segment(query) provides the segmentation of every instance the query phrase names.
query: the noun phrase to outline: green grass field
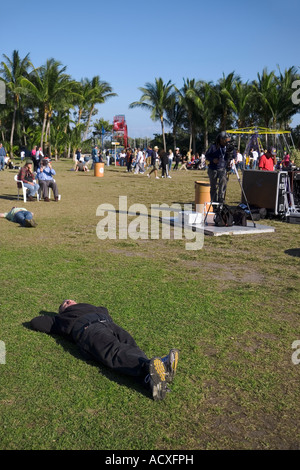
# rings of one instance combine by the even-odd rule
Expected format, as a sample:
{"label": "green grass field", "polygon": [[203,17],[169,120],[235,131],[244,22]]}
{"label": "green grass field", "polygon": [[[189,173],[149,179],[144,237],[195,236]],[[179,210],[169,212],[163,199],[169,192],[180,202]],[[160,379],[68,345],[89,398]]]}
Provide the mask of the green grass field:
{"label": "green grass field", "polygon": [[[299,270],[300,242],[300,227],[275,220],[261,221],[276,228],[274,233],[215,237],[206,236],[202,250],[186,251],[184,239],[98,239],[95,229],[101,218],[95,214],[99,204],[110,203],[117,209],[120,195],[127,196],[128,206],[138,202],[149,208],[151,204],[193,203],[194,199],[194,181],[208,179],[205,171],[174,172],[171,179],[149,179],[142,175],[127,174],[123,168],[105,167],[104,178],[96,178],[92,173],[74,173],[71,160],[62,160],[52,163],[57,172],[56,180],[62,197],[60,203],[28,202],[25,206],[34,212],[38,227],[27,230],[1,218],[1,247],[0,251],[1,321],[0,339],[6,345],[6,364],[0,364],[0,448],[8,450],[50,449],[141,450],[252,449],[300,449],[299,420],[299,382],[300,366],[292,363],[292,343],[300,338],[299,314],[300,296]],[[33,317],[45,312],[57,312],[58,306],[64,298],[106,306],[116,322],[129,331],[149,357],[166,354],[172,346],[181,350],[177,375],[165,400],[155,403],[139,384],[80,357],[75,346],[62,338],[50,336],[30,330],[29,323]],[[24,206],[18,199],[13,169],[0,172],[0,212],[8,211],[13,205]],[[240,189],[236,176],[230,176],[226,201],[233,205],[240,203]]]}

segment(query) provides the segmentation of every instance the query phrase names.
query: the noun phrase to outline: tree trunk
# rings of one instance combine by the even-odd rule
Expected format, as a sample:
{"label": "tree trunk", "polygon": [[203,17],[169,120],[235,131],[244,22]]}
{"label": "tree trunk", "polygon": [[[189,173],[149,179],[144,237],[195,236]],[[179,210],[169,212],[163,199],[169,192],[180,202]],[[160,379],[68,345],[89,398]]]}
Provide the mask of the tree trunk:
{"label": "tree trunk", "polygon": [[23,130],[24,144],[26,148],[27,146],[27,140],[25,127],[23,124]]}
{"label": "tree trunk", "polygon": [[12,123],[10,139],[10,157],[12,160],[13,156],[13,142],[15,126],[16,115],[17,107],[17,102],[15,102],[14,105],[14,109]]}
{"label": "tree trunk", "polygon": [[173,149],[175,154],[176,148],[176,128],[174,125],[173,130],[173,147],[174,147]]}
{"label": "tree trunk", "polygon": [[165,136],[164,127],[163,118],[162,115],[160,119],[161,119],[162,134],[163,140],[164,151],[166,151],[166,143]]}
{"label": "tree trunk", "polygon": [[87,125],[83,136],[83,141],[85,141],[87,137],[88,131],[90,124],[91,119],[94,108],[94,105],[93,105],[89,114]]}
{"label": "tree trunk", "polygon": [[42,128],[41,139],[40,146],[42,149],[44,153],[44,136],[46,124],[47,116],[47,111],[44,111],[44,116]]}
{"label": "tree trunk", "polygon": [[207,128],[205,128],[204,133],[204,152],[205,154],[208,149],[208,132]]}

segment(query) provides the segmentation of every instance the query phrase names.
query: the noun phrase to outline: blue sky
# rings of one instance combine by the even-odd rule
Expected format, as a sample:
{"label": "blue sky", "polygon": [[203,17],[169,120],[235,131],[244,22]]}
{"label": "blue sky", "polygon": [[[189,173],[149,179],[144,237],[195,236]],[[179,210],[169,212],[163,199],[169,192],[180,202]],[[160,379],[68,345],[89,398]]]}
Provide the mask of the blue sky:
{"label": "blue sky", "polygon": [[[283,70],[293,65],[300,66],[299,16],[300,0],[287,0],[283,2],[276,0],[229,1],[173,0],[152,0],[145,2],[135,0],[106,2],[99,0],[67,0],[44,2],[33,0],[16,0],[1,6],[1,21],[0,52],[10,56],[15,48],[23,58],[29,51],[31,60],[36,67],[52,57],[66,65],[68,73],[76,80],[86,77],[91,78],[96,75],[110,84],[118,95],[99,107],[97,118],[102,117],[112,122],[114,114],[125,114],[130,137],[152,137],[153,133],[160,132],[160,124],[152,121],[145,110],[129,109],[129,103],[140,99],[141,94],[138,88],[160,76],[165,81],[171,80],[180,89],[184,78],[209,80],[216,82],[221,77],[233,71],[240,75],[243,81],[253,80],[266,66],[270,72],[279,66]],[[299,114],[293,122],[300,123]]]}

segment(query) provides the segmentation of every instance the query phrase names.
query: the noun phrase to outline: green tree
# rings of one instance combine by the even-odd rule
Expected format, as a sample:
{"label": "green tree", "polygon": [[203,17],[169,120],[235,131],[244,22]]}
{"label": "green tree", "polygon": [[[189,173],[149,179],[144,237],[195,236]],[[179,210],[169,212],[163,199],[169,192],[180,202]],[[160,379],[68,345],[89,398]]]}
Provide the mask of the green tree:
{"label": "green tree", "polygon": [[179,90],[177,90],[179,94],[179,102],[181,106],[185,109],[188,121],[189,135],[190,135],[189,144],[189,152],[192,148],[195,153],[196,144],[195,140],[197,127],[199,120],[199,112],[202,107],[202,103],[200,103],[200,100],[195,101],[196,91],[195,87],[196,83],[195,79],[188,79],[184,79],[184,83],[183,87]]}
{"label": "green tree", "polygon": [[216,107],[218,100],[216,90],[212,82],[198,81],[195,85],[194,89],[190,90],[189,95],[194,101],[197,111],[198,126],[201,131],[202,128],[203,136],[203,140],[204,150],[207,150],[208,146],[208,135],[210,131],[214,129],[217,120]]}
{"label": "green tree", "polygon": [[46,64],[33,71],[28,79],[23,77],[22,84],[35,101],[36,105],[40,108],[43,116],[42,121],[42,128],[40,145],[45,151],[45,144],[49,138],[51,118],[55,109],[72,102],[70,97],[76,95],[76,82],[72,80],[70,76],[65,73],[66,67],[59,62],[52,58],[47,60]]}
{"label": "green tree", "polygon": [[178,93],[174,92],[171,96],[170,102],[170,106],[167,108],[166,113],[167,121],[172,130],[173,140],[173,150],[175,150],[177,146],[176,142],[177,138],[177,133],[183,124],[186,115],[184,107],[179,103],[178,97]]}
{"label": "green tree", "polygon": [[108,99],[112,97],[117,96],[117,94],[112,92],[112,87],[108,82],[100,80],[100,76],[94,76],[91,80],[85,79],[83,81],[83,99],[81,103],[81,111],[86,110],[88,114],[87,122],[84,133],[83,140],[86,140],[90,125],[92,116],[95,112],[95,105],[105,103]]}
{"label": "green tree", "polygon": [[150,116],[153,121],[160,121],[161,125],[163,140],[163,147],[166,152],[166,147],[165,130],[164,125],[166,121],[165,116],[166,111],[170,108],[172,101],[172,97],[173,85],[170,80],[166,83],[164,83],[162,78],[155,78],[155,83],[151,83],[147,82],[144,87],[140,87],[139,89],[142,93],[140,100],[134,102],[129,105],[130,108],[140,107],[147,110],[151,112]]}
{"label": "green tree", "polygon": [[7,89],[11,95],[13,103],[13,111],[11,127],[10,140],[10,157],[13,158],[13,153],[14,135],[16,123],[16,115],[19,105],[21,96],[24,91],[22,84],[22,80],[28,76],[28,70],[32,65],[29,58],[29,53],[21,60],[18,50],[14,50],[12,54],[12,58],[9,58],[7,55],[3,54],[5,61],[1,61],[1,67],[0,71],[3,77],[6,84]]}
{"label": "green tree", "polygon": [[219,99],[219,103],[217,106],[217,111],[219,112],[220,120],[220,126],[221,130],[225,130],[231,124],[232,120],[232,113],[235,109],[234,96],[234,91],[237,83],[240,82],[240,77],[233,72],[232,72],[225,76],[224,72],[222,78],[218,80],[216,87],[216,91],[218,95]]}

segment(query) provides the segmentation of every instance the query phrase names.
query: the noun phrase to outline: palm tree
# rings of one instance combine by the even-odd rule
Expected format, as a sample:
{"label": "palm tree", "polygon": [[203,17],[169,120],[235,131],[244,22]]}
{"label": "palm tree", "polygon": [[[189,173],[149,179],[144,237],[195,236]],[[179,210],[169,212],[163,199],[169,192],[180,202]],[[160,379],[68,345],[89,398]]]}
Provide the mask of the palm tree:
{"label": "palm tree", "polygon": [[164,115],[171,105],[172,101],[172,95],[173,85],[170,80],[166,83],[164,83],[162,78],[155,78],[155,83],[151,83],[147,82],[144,87],[140,87],[139,89],[142,93],[140,100],[134,102],[129,105],[130,108],[139,107],[149,110],[151,113],[150,117],[154,121],[160,120],[162,132],[164,149],[166,152],[166,143],[164,126],[165,122],[165,119]]}
{"label": "palm tree", "polygon": [[176,144],[177,132],[179,128],[183,125],[185,116],[186,115],[185,110],[181,104],[179,102],[178,97],[178,93],[175,92],[171,95],[170,106],[166,111],[166,115],[168,124],[172,129],[173,139],[174,153],[177,146]]}
{"label": "palm tree", "polygon": [[274,70],[268,73],[267,68],[264,68],[262,74],[259,73],[257,74],[258,80],[253,82],[253,91],[257,101],[259,115],[261,116],[262,123],[266,129],[273,125],[274,119],[274,111],[276,106],[278,106],[277,99],[278,99],[276,78]]}
{"label": "palm tree", "polygon": [[216,90],[212,82],[198,81],[195,85],[194,89],[189,91],[189,96],[193,99],[196,106],[198,110],[197,115],[198,115],[199,123],[198,121],[199,129],[203,129],[203,136],[204,150],[208,150],[208,135],[209,131],[215,127],[216,119],[217,121],[216,106],[217,102],[218,102]]}
{"label": "palm tree", "polygon": [[71,102],[71,96],[76,95],[76,89],[75,91],[76,82],[71,80],[70,76],[65,73],[66,67],[52,58],[47,60],[46,64],[39,68],[33,71],[29,79],[26,78],[22,79],[22,85],[27,89],[29,94],[33,97],[43,114],[43,120],[40,145],[44,150],[44,143],[49,139],[51,118],[54,111],[57,107],[61,106],[68,101]]}
{"label": "palm tree", "polygon": [[[233,109],[236,116],[236,123],[238,128],[245,128],[249,119],[251,108],[251,100],[253,96],[253,88],[247,83],[249,82],[243,83],[238,80],[235,84],[233,95],[234,107]],[[238,142],[238,149],[240,149],[241,136],[239,133]]]}
{"label": "palm tree", "polygon": [[13,112],[11,128],[10,141],[10,157],[13,158],[13,147],[14,135],[16,123],[16,115],[19,105],[21,95],[23,91],[22,82],[23,79],[28,76],[28,69],[32,65],[29,58],[29,53],[22,59],[21,59],[17,50],[13,50],[12,56],[11,60],[7,55],[3,54],[5,61],[1,61],[1,67],[0,71],[3,75],[6,86],[12,95],[13,103]]}
{"label": "palm tree", "polygon": [[299,105],[297,108],[294,104],[292,100],[293,89],[292,85],[295,80],[299,80],[299,75],[295,66],[288,68],[287,70],[286,68],[283,74],[278,66],[279,74],[277,77],[277,88],[279,92],[279,107],[277,115],[277,120],[281,128],[287,128],[293,115],[299,112]]}
{"label": "palm tree", "polygon": [[232,116],[232,112],[235,108],[234,99],[233,100],[235,86],[240,81],[240,77],[235,74],[235,72],[232,72],[226,76],[223,72],[223,77],[219,80],[216,86],[216,90],[218,94],[219,98],[219,103],[218,110],[220,114],[220,126],[221,130],[226,130]]}
{"label": "palm tree", "polygon": [[193,150],[195,153],[195,140],[197,124],[199,121],[199,111],[202,105],[198,100],[196,105],[195,98],[196,92],[195,83],[196,85],[195,79],[184,79],[184,84],[181,90],[177,90],[179,94],[179,102],[186,111],[188,122],[190,138],[189,141],[189,151],[191,150],[193,145]]}
{"label": "palm tree", "polygon": [[79,118],[80,118],[83,110],[86,110],[88,113],[88,119],[83,138],[83,140],[86,140],[92,116],[95,111],[95,106],[98,104],[105,103],[110,97],[117,96],[117,94],[112,92],[112,88],[108,82],[100,80],[100,76],[95,76],[90,81],[86,79],[82,81],[82,91],[83,89],[82,99],[79,108],[79,113],[80,111]]}

